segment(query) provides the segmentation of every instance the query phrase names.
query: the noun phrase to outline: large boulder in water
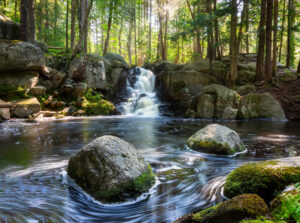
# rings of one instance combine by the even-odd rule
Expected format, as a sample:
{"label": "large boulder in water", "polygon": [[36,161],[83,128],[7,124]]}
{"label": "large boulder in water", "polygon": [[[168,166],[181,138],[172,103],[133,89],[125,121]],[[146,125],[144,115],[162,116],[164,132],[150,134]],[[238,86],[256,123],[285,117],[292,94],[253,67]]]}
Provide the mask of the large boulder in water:
{"label": "large boulder in water", "polygon": [[174,222],[175,223],[236,223],[240,222],[244,219],[254,219],[261,216],[265,216],[269,214],[269,209],[264,200],[255,194],[242,194],[222,203],[218,204],[217,205],[195,213],[186,215]]}
{"label": "large boulder in water", "polygon": [[86,55],[81,57],[77,57],[72,60],[70,64],[69,74],[72,79],[76,82],[86,82],[89,88],[92,88],[98,90],[105,90],[105,91],[109,90],[108,84],[106,76],[104,63],[101,57],[100,57],[96,55],[88,54]]}
{"label": "large boulder in water", "polygon": [[243,119],[258,118],[280,119],[285,119],[285,115],[283,110],[281,106],[277,100],[273,98],[270,94],[266,93],[262,94],[251,93],[243,97],[241,101],[241,105],[238,114],[239,118]]}
{"label": "large boulder in water", "polygon": [[273,199],[276,192],[281,191],[287,186],[293,183],[300,182],[300,156],[296,157],[291,157],[273,160],[250,163],[244,165],[236,169],[228,175],[224,188],[224,192],[227,197],[233,197],[240,194],[247,193],[253,193],[257,194],[263,198],[267,201],[271,201]]}
{"label": "large boulder in water", "polygon": [[69,160],[68,173],[75,181],[79,185],[92,196],[98,200],[105,203],[124,201],[131,198],[135,198],[141,194],[148,191],[153,185],[155,181],[155,177],[149,165],[144,160],[134,146],[119,138],[114,136],[102,136],[87,145]]}
{"label": "large boulder in water", "polygon": [[195,150],[207,153],[211,153],[223,155],[231,155],[237,152],[241,152],[245,149],[243,144],[238,134],[234,131],[224,126],[217,124],[211,124],[200,130],[190,137],[187,141],[188,146]]}
{"label": "large boulder in water", "polygon": [[41,49],[30,43],[26,42],[19,41],[13,40],[12,41],[8,40],[0,40],[0,73],[7,72],[31,71],[38,71],[42,69],[45,64],[45,58],[44,54]]}

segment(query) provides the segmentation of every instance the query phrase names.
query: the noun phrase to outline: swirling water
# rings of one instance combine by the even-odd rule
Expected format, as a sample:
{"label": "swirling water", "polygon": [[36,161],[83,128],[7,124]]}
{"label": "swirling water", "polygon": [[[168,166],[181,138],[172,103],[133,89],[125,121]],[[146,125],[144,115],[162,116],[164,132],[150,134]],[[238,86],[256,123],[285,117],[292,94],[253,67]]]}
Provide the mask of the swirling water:
{"label": "swirling water", "polygon": [[[222,188],[227,174],[235,168],[244,163],[251,161],[280,157],[300,155],[300,143],[299,122],[271,122],[263,121],[241,122],[224,122],[220,123],[237,131],[246,145],[249,152],[232,157],[224,156],[217,156],[191,151],[185,144],[186,139],[196,131],[209,123],[208,121],[198,120],[179,119],[160,117],[155,118],[135,117],[120,117],[100,117],[53,121],[39,121],[30,123],[19,121],[11,121],[0,124],[0,222],[170,222],[187,213],[205,208],[211,205],[223,201]],[[111,205],[103,205],[84,193],[67,175],[65,170],[70,156],[83,146],[97,137],[108,134],[115,135],[135,145],[145,159],[150,162],[157,175],[157,185],[149,194],[142,197],[137,201]]]}

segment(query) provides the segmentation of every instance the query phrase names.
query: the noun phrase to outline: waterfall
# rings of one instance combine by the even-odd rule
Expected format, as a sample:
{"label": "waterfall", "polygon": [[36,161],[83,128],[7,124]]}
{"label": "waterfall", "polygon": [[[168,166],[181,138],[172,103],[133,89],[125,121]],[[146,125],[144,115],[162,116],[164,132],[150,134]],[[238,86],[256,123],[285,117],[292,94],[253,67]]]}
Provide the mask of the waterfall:
{"label": "waterfall", "polygon": [[149,70],[141,68],[136,68],[131,71],[129,79],[127,81],[127,90],[129,96],[127,102],[123,102],[121,105],[121,110],[124,115],[139,116],[149,116],[153,117],[159,115],[159,101],[157,98],[155,90],[155,75]]}

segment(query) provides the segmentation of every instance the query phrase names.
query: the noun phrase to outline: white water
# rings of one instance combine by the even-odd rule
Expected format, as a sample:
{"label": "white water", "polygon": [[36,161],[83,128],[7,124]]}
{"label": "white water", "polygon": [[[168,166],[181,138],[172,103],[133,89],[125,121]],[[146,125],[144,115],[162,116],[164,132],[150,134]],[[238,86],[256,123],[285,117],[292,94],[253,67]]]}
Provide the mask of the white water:
{"label": "white water", "polygon": [[127,102],[123,103],[122,106],[124,111],[124,115],[133,116],[148,116],[152,117],[159,116],[159,112],[158,105],[159,107],[159,102],[156,96],[155,87],[155,76],[150,70],[142,69],[144,68],[139,68],[141,72],[137,77],[137,80],[133,87],[131,87],[129,82],[127,79],[127,88],[130,93],[130,95]]}

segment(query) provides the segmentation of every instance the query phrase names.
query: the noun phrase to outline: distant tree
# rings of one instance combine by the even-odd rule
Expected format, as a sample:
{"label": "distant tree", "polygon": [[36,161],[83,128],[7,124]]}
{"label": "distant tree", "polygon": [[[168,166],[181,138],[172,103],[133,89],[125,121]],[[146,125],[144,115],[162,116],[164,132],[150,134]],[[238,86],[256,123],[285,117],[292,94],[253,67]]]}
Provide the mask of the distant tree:
{"label": "distant tree", "polygon": [[288,15],[287,40],[287,51],[286,62],[286,66],[289,67],[294,65],[294,44],[295,46],[294,39],[294,33],[293,28],[295,20],[295,15],[294,0],[288,0]]}
{"label": "distant tree", "polygon": [[265,67],[265,83],[266,83],[270,82],[271,78],[272,66],[272,31],[273,5],[273,0],[267,0],[267,9],[266,28],[266,48]]}
{"label": "distant tree", "polygon": [[24,41],[32,42],[35,41],[35,22],[33,6],[34,0],[21,0],[20,8],[20,12],[21,20],[20,18],[21,35],[21,39]]}

